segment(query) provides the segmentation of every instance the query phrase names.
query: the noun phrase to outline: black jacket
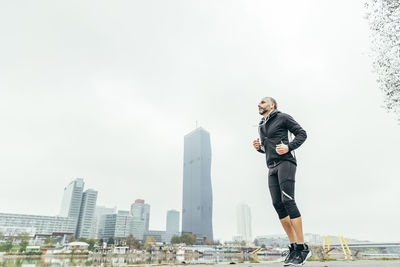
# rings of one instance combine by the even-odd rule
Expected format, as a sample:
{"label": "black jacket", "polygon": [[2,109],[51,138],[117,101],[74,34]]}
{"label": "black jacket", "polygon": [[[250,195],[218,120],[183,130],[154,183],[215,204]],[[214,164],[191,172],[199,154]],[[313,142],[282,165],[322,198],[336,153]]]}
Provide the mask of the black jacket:
{"label": "black jacket", "polygon": [[[266,154],[266,160],[268,168],[276,166],[281,161],[285,160],[290,161],[297,165],[294,150],[296,149],[306,140],[307,136],[306,131],[289,115],[274,109],[266,119],[263,117],[259,124],[259,130],[261,147],[258,151]],[[276,151],[276,145],[281,144],[288,144],[289,152],[280,156]],[[295,137],[292,141],[291,134],[295,135]]]}

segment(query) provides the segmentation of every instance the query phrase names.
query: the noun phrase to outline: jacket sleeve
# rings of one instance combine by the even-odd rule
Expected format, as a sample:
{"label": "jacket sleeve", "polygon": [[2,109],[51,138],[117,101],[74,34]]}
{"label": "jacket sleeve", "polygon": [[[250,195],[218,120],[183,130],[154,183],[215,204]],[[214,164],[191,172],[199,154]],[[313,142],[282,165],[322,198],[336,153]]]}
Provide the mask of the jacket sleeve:
{"label": "jacket sleeve", "polygon": [[259,151],[258,149],[257,151],[264,154],[266,153],[265,150],[265,148],[263,144],[264,142],[263,143],[264,138],[262,133],[261,132],[259,127],[258,130],[261,142],[260,147]]}
{"label": "jacket sleeve", "polygon": [[287,129],[293,134],[295,135],[295,137],[288,145],[289,151],[295,150],[303,144],[307,137],[307,133],[306,132],[291,116],[286,114],[286,121],[285,121]]}

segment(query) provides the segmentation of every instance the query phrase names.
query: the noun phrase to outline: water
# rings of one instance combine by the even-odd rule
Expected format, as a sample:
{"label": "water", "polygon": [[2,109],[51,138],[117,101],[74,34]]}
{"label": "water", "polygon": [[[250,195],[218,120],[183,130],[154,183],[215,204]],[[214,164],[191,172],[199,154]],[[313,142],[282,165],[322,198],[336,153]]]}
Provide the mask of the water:
{"label": "water", "polygon": [[253,256],[244,256],[240,255],[236,256],[228,256],[220,255],[206,256],[191,258],[181,256],[161,257],[147,257],[132,255],[122,255],[120,256],[106,256],[68,257],[44,256],[40,258],[0,258],[0,266],[5,267],[25,267],[48,266],[106,266],[118,266],[142,264],[182,264],[182,262],[189,263],[225,263],[234,262],[238,263],[243,261],[248,262],[255,260],[262,262],[267,261],[276,261],[282,259],[278,256],[257,256],[257,259]]}

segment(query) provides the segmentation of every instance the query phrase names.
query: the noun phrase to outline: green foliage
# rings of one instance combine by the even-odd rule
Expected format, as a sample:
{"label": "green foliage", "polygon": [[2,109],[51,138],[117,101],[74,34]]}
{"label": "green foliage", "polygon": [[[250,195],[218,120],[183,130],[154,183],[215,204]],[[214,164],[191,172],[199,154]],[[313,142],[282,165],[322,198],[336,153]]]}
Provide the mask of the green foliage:
{"label": "green foliage", "polygon": [[47,237],[44,241],[44,243],[48,246],[53,246],[55,242],[55,239],[51,236]]}
{"label": "green foliage", "polygon": [[44,253],[41,251],[36,251],[38,252],[34,251],[30,251],[32,252],[25,252],[24,255],[41,255]]}
{"label": "green foliage", "polygon": [[176,235],[173,235],[171,239],[171,244],[177,244],[181,243],[181,241],[180,236]]}
{"label": "green foliage", "polygon": [[26,247],[29,245],[28,241],[22,241],[20,244],[20,252],[25,252],[26,251]]}
{"label": "green foliage", "polygon": [[89,243],[88,250],[90,251],[94,251],[94,248],[97,242],[95,239],[91,239],[87,240],[88,245]]}
{"label": "green foliage", "polygon": [[185,243],[187,245],[193,245],[195,242],[195,236],[189,233],[186,233],[182,234],[180,238],[182,243]]}
{"label": "green foliage", "polygon": [[0,251],[3,252],[8,252],[12,249],[13,245],[11,241],[7,241],[4,243],[0,244]]}
{"label": "green foliage", "polygon": [[75,242],[76,240],[76,239],[73,235],[69,240],[69,242]]}
{"label": "green foliage", "polygon": [[133,235],[129,235],[126,239],[126,245],[131,249],[135,248],[136,249],[140,248],[140,243]]}
{"label": "green foliage", "polygon": [[[187,245],[192,245],[195,243],[196,239],[197,238],[193,235],[189,233],[185,233],[180,236],[176,235],[173,235],[171,239],[171,244],[185,243]],[[213,243],[209,240],[205,240],[208,241],[204,243],[211,244]]]}
{"label": "green foliage", "polygon": [[30,239],[30,237],[28,233],[24,232],[25,233],[19,233],[17,239],[23,241],[29,241]]}
{"label": "green foliage", "polygon": [[148,236],[145,241],[145,243],[144,247],[148,250],[150,250],[155,243],[156,243],[156,239],[152,236]]}

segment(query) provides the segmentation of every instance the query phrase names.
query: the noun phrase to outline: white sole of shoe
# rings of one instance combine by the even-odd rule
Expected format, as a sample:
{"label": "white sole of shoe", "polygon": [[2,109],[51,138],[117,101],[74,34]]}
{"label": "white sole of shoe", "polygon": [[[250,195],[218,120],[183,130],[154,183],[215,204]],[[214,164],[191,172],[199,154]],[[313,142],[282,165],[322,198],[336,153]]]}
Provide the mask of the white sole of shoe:
{"label": "white sole of shoe", "polygon": [[308,258],[310,258],[312,256],[312,252],[310,250],[302,264],[300,265],[304,265]]}
{"label": "white sole of shoe", "polygon": [[303,266],[307,260],[307,259],[311,257],[312,255],[311,251],[310,250],[306,257],[304,261],[301,263],[297,264],[289,263],[290,266]]}

